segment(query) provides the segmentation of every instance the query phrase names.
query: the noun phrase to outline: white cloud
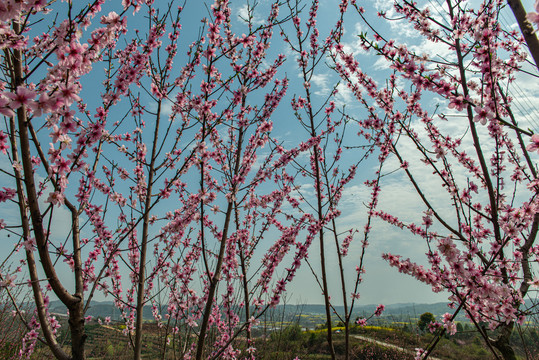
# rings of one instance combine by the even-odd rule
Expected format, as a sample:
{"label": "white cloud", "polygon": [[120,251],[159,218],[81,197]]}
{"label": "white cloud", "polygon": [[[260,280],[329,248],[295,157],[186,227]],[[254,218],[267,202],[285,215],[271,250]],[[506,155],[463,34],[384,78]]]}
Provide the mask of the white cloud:
{"label": "white cloud", "polygon": [[[516,78],[514,82],[510,84],[509,88],[510,94],[513,100],[511,108],[520,127],[525,129],[530,128],[535,132],[539,132],[539,110],[537,106],[539,103],[539,83],[536,78],[524,73],[520,72],[516,74]],[[525,66],[525,69],[533,73],[537,71],[530,66]]]}
{"label": "white cloud", "polygon": [[384,57],[379,57],[377,61],[375,61],[373,65],[372,65],[374,69],[379,70],[386,70],[390,69],[391,62],[389,61]]}
{"label": "white cloud", "polygon": [[331,91],[329,87],[329,80],[330,82],[329,74],[325,73],[326,74],[313,74],[311,78],[311,83],[313,83],[315,87],[314,90],[316,95],[324,96],[328,96],[330,91]]}
{"label": "white cloud", "polygon": [[249,11],[250,10],[248,4],[243,4],[242,6],[238,8],[237,17],[238,15],[238,20],[246,22],[249,20],[250,16],[252,16],[251,22],[252,20],[253,25],[258,26],[264,24],[265,20],[259,15],[254,11],[251,11],[251,15]]}
{"label": "white cloud", "polygon": [[426,55],[431,59],[437,60],[441,58],[442,59],[448,62],[450,62],[456,59],[455,52],[450,49],[446,44],[439,42],[434,42],[424,38],[420,44],[413,45],[408,48],[419,56]]}
{"label": "white cloud", "polygon": [[346,85],[341,82],[337,87],[336,101],[335,101],[338,107],[341,107],[355,102],[355,98],[353,92]]}
{"label": "white cloud", "polygon": [[384,12],[389,19],[393,19],[395,20],[387,21],[383,20],[384,22],[384,27],[375,27],[379,29],[387,28],[388,24],[390,32],[393,36],[397,35],[397,38],[402,38],[408,40],[411,38],[417,38],[420,34],[406,19],[402,19],[402,15],[398,14],[395,9],[393,0],[374,0],[374,5],[375,9],[379,12]]}

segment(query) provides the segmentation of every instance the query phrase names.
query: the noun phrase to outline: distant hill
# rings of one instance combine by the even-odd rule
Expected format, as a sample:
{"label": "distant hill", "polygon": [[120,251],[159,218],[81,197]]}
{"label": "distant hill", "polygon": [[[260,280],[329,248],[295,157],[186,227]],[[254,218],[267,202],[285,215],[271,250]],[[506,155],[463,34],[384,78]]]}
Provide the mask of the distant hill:
{"label": "distant hill", "polygon": [[[91,316],[95,318],[100,317],[104,318],[109,317],[113,320],[120,320],[121,316],[120,310],[116,307],[112,301],[98,302],[100,301],[92,301],[90,306],[85,316]],[[67,314],[67,308],[59,301],[52,301],[50,305],[49,312],[61,315],[63,314]],[[151,308],[150,306],[145,306],[143,312],[143,318],[148,320],[153,318]],[[163,310],[167,310],[165,305]]]}
{"label": "distant hill", "polygon": [[[444,302],[431,304],[401,303],[386,305],[384,316],[392,315],[402,317],[417,317],[425,312],[430,312],[437,316],[451,311]],[[325,314],[325,307],[321,304],[306,304],[302,305],[280,305],[271,311],[274,313],[284,313],[287,317],[301,314],[306,315],[321,315]],[[100,301],[92,301],[86,315],[94,317],[111,317],[112,320],[119,320],[121,314],[112,301],[98,302]],[[354,309],[354,316],[370,316],[375,310],[378,304],[360,305]],[[67,313],[65,306],[59,301],[52,301],[50,307],[50,312],[61,315]],[[145,306],[143,316],[144,319],[152,319],[151,307]],[[335,306],[336,311],[343,313],[343,306]],[[166,305],[162,306],[163,313],[166,313]]]}
{"label": "distant hill", "polygon": [[[385,310],[383,313],[383,318],[391,317],[400,321],[404,320],[418,318],[422,313],[429,312],[439,318],[447,312],[451,313],[453,310],[449,308],[445,302],[440,302],[431,304],[409,303],[400,303],[385,305]],[[281,318],[288,321],[298,317],[299,315],[315,317],[325,316],[325,307],[321,304],[304,304],[302,305],[280,305],[273,309],[269,312],[273,318]],[[121,320],[120,312],[114,305],[113,301],[98,302],[100,301],[92,301],[86,315],[94,317],[109,317],[113,320]],[[368,317],[373,314],[378,304],[369,304],[355,307],[352,318],[361,317]],[[60,301],[52,301],[49,309],[51,313],[61,316],[67,316],[67,310]],[[150,306],[144,306],[143,319],[150,320],[153,318]],[[460,321],[465,321],[465,314],[462,310],[456,318]],[[344,312],[342,306],[335,306],[335,310],[341,314]],[[162,305],[162,315],[166,314],[167,305]],[[528,300],[525,306],[531,306]]]}
{"label": "distant hill", "polygon": [[[405,314],[413,315],[415,314],[420,315],[425,312],[430,312],[436,315],[440,314],[440,315],[450,311],[445,302],[439,302],[441,303],[428,304],[406,303],[401,303],[386,305],[385,307],[384,314],[396,314],[394,315]],[[305,304],[307,305],[287,305],[288,308],[294,307],[294,310],[290,309],[289,311],[299,310],[303,313],[308,314],[320,314],[325,313],[325,306],[323,305]],[[367,315],[373,313],[378,305],[379,304],[370,304],[368,305],[362,305],[355,307],[354,313],[364,314]],[[342,313],[344,310],[343,306],[335,306],[336,311]]]}
{"label": "distant hill", "polygon": [[[409,303],[401,303],[385,305],[385,309],[383,313],[383,317],[392,316],[403,318],[418,318],[422,313],[429,312],[438,317],[446,313],[451,311],[446,302],[440,302],[438,303],[429,304]],[[325,306],[321,304],[307,304],[303,305],[296,305],[278,306],[276,310],[284,308],[286,313],[291,314],[317,315],[321,314],[325,314]],[[354,314],[353,318],[359,316],[364,317],[368,317],[373,314],[378,304],[369,304],[355,307],[353,312]],[[340,313],[344,313],[344,306],[335,306],[335,310]],[[464,313],[461,314],[464,318]]]}

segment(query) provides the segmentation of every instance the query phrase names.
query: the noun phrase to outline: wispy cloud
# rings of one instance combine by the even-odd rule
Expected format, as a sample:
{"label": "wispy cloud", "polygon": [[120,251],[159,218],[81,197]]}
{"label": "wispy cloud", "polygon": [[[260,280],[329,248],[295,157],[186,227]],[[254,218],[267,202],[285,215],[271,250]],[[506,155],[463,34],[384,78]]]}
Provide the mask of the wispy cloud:
{"label": "wispy cloud", "polygon": [[241,21],[248,22],[248,21],[251,15],[252,17],[251,22],[252,20],[253,25],[258,26],[264,24],[265,21],[263,17],[262,17],[255,11],[249,11],[249,7],[247,4],[243,4],[242,6],[238,8],[238,12],[237,15],[239,20]]}

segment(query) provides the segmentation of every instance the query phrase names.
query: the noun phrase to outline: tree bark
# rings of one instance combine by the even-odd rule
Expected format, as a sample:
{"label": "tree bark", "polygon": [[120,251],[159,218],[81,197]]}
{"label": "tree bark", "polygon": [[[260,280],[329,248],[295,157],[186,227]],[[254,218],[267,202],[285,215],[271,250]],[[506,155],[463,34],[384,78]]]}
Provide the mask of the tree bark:
{"label": "tree bark", "polygon": [[523,6],[521,0],[507,0],[508,3],[513,13],[528,47],[530,53],[535,63],[536,68],[539,70],[539,41],[533,28],[533,26],[526,18],[526,11]]}
{"label": "tree bark", "polygon": [[514,327],[514,322],[512,322],[507,325],[503,326],[499,335],[497,339],[492,342],[493,346],[498,350],[499,350],[504,360],[517,360],[514,350],[510,343],[510,339],[512,331]]}
{"label": "tree bark", "polygon": [[[48,239],[43,226],[43,219],[39,205],[34,176],[34,172],[31,160],[29,130],[29,121],[26,106],[23,105],[17,109],[16,115],[21,155],[20,162],[23,169],[23,176],[24,190],[18,185],[19,197],[19,206],[23,223],[23,229],[27,238],[30,236],[30,227],[27,214],[29,212],[40,261],[48,282],[55,294],[70,311],[69,321],[72,338],[72,360],[85,360],[84,345],[86,337],[84,326],[84,317],[82,293],[82,276],[80,262],[80,249],[78,245],[78,226],[74,238],[75,244],[74,255],[79,257],[75,262],[80,266],[76,269],[75,280],[77,289],[75,295],[70,294],[60,281],[49,253],[48,246]],[[53,353],[58,359],[69,359],[56,340],[53,334],[47,317],[37,274],[37,270],[32,251],[27,251],[28,264],[39,320],[47,342]],[[6,53],[6,57],[11,61],[12,71],[12,87],[14,92],[20,86],[24,86],[23,75],[23,55],[21,50],[15,49],[12,54]],[[20,24],[16,21],[12,21],[13,30],[17,33],[21,32]],[[27,196],[27,204],[24,198],[23,193]],[[78,219],[76,214],[74,219]],[[77,220],[74,224],[78,224]]]}
{"label": "tree bark", "polygon": [[69,307],[69,320],[68,320],[70,328],[71,336],[72,360],[85,360],[85,343],[87,336],[85,332],[84,303],[81,297],[79,302],[74,305]]}
{"label": "tree bark", "polygon": [[150,214],[153,184],[155,172],[155,164],[157,153],[157,144],[159,133],[159,128],[161,117],[161,108],[162,104],[159,100],[158,105],[156,121],[152,146],[151,158],[148,173],[148,181],[144,209],[143,230],[139,264],[137,297],[136,314],[135,335],[134,358],[136,360],[141,359],[142,341],[142,332],[143,316],[145,285],[145,281],[146,259],[150,220]]}
{"label": "tree bark", "polygon": [[[57,359],[68,360],[69,356],[61,347],[54,336],[46,315],[46,311],[43,296],[40,285],[38,272],[33,250],[26,249],[26,257],[27,265],[30,277],[30,283],[32,288],[34,301],[39,321],[45,340],[51,351]],[[19,211],[23,233],[23,237],[26,241],[31,237],[30,230],[30,222],[28,216],[28,211],[24,194],[24,188],[22,176],[19,170],[15,170],[15,174],[19,208]],[[10,119],[12,153],[14,162],[20,162],[17,144],[15,137],[16,128],[15,123],[15,118]]]}
{"label": "tree bark", "polygon": [[[211,316],[215,293],[221,277],[221,272],[224,259],[228,234],[232,213],[234,206],[234,200],[230,198],[227,207],[222,235],[220,240],[221,242],[216,266],[209,288],[198,339],[195,360],[201,360],[203,356],[206,333],[208,328],[210,315]],[[244,132],[242,127],[240,126],[235,157],[235,161],[233,173],[234,176],[238,174],[240,169],[242,147],[244,136]],[[237,184],[232,183],[231,193],[235,198],[237,190]],[[245,99],[244,97],[242,104],[245,104]],[[245,306],[249,306],[249,304],[245,304]]]}

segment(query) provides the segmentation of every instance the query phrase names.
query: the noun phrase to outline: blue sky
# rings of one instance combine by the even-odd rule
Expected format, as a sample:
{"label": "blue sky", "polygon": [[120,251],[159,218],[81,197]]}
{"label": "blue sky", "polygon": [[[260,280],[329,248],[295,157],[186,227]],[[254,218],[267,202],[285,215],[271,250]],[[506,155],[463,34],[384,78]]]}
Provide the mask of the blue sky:
{"label": "blue sky", "polygon": [[[381,253],[389,251],[424,264],[425,245],[422,240],[377,220],[370,235],[370,245],[367,250],[364,279],[360,291],[362,304],[381,303],[387,304],[406,302],[428,303],[446,300],[447,294],[433,294],[430,288],[407,276],[400,274],[381,259]],[[360,240],[367,213],[365,204],[369,201],[370,189],[363,185],[364,180],[372,179],[377,166],[376,155],[360,166],[356,179],[349,185],[341,204],[342,215],[338,221],[339,229],[355,228],[360,231],[351,247],[345,262],[350,290],[361,250]],[[294,56],[281,40],[276,30],[268,59],[274,59],[279,52],[287,55],[287,61],[276,77],[288,76],[291,83],[288,93],[273,116],[274,126],[274,137],[284,142],[285,146],[296,146],[300,140],[307,140],[307,135],[294,118],[289,105],[294,93],[302,93],[302,82],[299,78]],[[379,208],[401,216],[405,220],[420,222],[420,217],[424,207],[400,171],[384,179],[384,189]],[[366,55],[358,48],[357,33],[366,31],[366,27],[357,16],[350,14],[345,18],[345,49],[354,53],[360,58],[362,68],[378,81],[383,82],[389,68],[382,58]],[[303,266],[287,293],[288,303],[323,303],[323,297],[307,266]],[[514,89],[514,96],[520,107],[520,116],[532,130],[536,127],[532,120],[539,115],[533,104],[538,102],[539,84],[524,77]],[[411,27],[401,22],[393,22],[384,28],[399,43],[404,43],[420,52],[438,53],[441,57],[451,56],[443,47],[424,42]],[[208,14],[200,2],[188,2],[182,21],[184,39],[179,48],[184,49],[197,35],[201,18]],[[315,103],[322,101],[338,80],[336,74],[322,62],[311,80]],[[100,103],[101,78],[92,74],[81,79],[84,87],[81,95],[92,112]],[[337,0],[321,2],[318,20],[322,39],[327,35],[327,31],[337,18]],[[360,117],[363,109],[354,102],[351,92],[341,85],[335,100],[339,108],[345,107],[346,111]],[[56,218],[53,223],[56,238],[62,238],[69,235],[64,222],[70,216],[64,208],[57,208],[55,212]],[[330,291],[333,299],[340,303],[340,289],[335,265],[336,257],[329,256],[328,261],[330,272]],[[232,6],[238,35],[247,31],[239,16],[246,16],[246,8],[242,1],[233,1]],[[443,194],[439,194],[437,181],[430,181],[426,173],[422,180],[441,208],[446,200]],[[367,1],[364,6],[372,14],[379,10],[390,11],[391,1]],[[16,209],[11,205],[4,204],[0,210],[0,216],[9,224],[16,222]],[[127,38],[134,36],[133,29],[145,23],[142,15],[129,16]],[[7,239],[7,231],[2,231],[0,248],[4,254],[12,248],[14,235]],[[268,1],[264,0],[260,4],[254,18],[255,25],[264,18]],[[466,133],[465,125],[454,122],[446,125],[447,132]],[[317,257],[319,251],[316,241],[311,250],[310,260],[316,272],[319,268]],[[345,167],[357,160],[359,150],[346,152],[343,162]],[[128,109],[129,103],[125,101],[114,110],[116,114],[122,114]],[[312,194],[312,184],[300,182],[303,193]],[[509,13],[505,13],[501,21],[508,27],[514,22]],[[354,130],[352,125],[347,139],[351,145],[358,144],[353,136]],[[5,169],[10,166],[5,156],[0,156],[0,166]],[[432,109],[439,101],[435,99],[423,98]],[[143,95],[141,99],[151,109],[150,97]],[[1,175],[0,180],[6,186],[10,182],[5,175]],[[390,162],[386,171],[393,165],[397,167],[395,162]],[[308,18],[305,9],[301,20]],[[109,9],[105,7],[102,14],[106,15]],[[531,9],[531,1],[527,1],[526,6]],[[178,64],[183,63],[180,56]],[[106,298],[96,297],[100,301]]]}

